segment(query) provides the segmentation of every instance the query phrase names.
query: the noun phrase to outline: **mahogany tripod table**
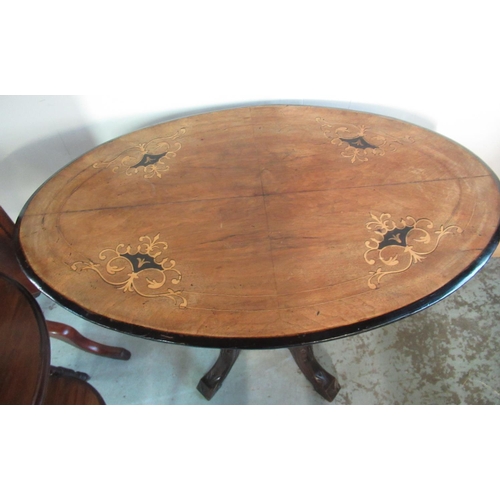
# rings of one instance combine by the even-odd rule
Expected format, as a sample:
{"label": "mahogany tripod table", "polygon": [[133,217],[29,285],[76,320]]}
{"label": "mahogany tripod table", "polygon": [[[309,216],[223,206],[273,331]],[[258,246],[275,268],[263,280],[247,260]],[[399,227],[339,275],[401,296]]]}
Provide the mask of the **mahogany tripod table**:
{"label": "mahogany tripod table", "polygon": [[336,380],[315,360],[311,344],[363,332],[408,316],[447,296],[474,275],[487,261],[499,242],[500,196],[497,178],[481,160],[459,145],[431,131],[395,119],[340,109],[304,106],[262,106],[231,109],[177,119],[128,134],[95,148],[58,172],[33,195],[17,221],[17,252],[27,273],[45,293],[72,311],[104,326],[151,340],[222,349],[219,359],[197,387],[208,400],[214,395],[235,361],[240,350],[287,347],[315,390],[331,402],[340,388]]}

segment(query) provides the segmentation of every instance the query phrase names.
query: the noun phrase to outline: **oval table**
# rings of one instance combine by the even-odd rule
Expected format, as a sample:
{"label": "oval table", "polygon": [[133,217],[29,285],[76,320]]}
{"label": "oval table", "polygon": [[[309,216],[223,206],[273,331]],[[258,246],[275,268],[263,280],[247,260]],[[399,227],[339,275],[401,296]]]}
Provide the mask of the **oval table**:
{"label": "oval table", "polygon": [[17,252],[27,273],[49,297],[89,320],[126,333],[153,340],[222,349],[217,362],[197,386],[208,400],[217,391],[241,349],[288,347],[305,375],[321,395],[331,401],[339,390],[338,382],[316,362],[311,344],[366,331],[410,315],[442,299],[463,284],[485,264],[499,242],[500,195],[497,178],[481,160],[453,141],[410,123],[366,113],[312,106],[255,106],[218,111],[174,120],[131,133],[99,146],[56,173],[30,199],[17,221]]}

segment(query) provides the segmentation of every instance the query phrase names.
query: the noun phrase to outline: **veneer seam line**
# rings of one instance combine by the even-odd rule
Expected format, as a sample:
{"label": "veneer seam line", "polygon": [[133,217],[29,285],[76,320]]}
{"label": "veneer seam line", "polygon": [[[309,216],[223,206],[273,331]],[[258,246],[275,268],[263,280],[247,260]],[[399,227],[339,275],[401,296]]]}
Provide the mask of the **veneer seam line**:
{"label": "veneer seam line", "polygon": [[491,178],[489,174],[484,175],[464,177],[457,177],[440,179],[422,180],[410,182],[390,183],[343,187],[334,187],[326,189],[315,189],[299,191],[265,193],[261,194],[233,196],[229,197],[182,200],[163,201],[157,203],[135,204],[107,207],[99,207],[76,210],[59,211],[51,212],[24,214],[22,218],[49,215],[94,212],[108,210],[116,210],[160,206],[187,203],[198,203],[213,202],[229,200],[237,200],[247,198],[251,199],[262,197],[264,198],[274,196],[286,196],[300,194],[330,192],[343,191],[353,189],[367,189],[381,187],[385,187],[416,184],[420,184],[436,182],[457,181],[485,178]]}

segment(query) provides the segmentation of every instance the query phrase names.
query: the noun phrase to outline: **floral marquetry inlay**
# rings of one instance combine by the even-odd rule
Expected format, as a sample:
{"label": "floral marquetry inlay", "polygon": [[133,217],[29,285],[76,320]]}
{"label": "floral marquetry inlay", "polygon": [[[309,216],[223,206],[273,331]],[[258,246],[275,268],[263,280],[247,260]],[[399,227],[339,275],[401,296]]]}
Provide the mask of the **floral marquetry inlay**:
{"label": "floral marquetry inlay", "polygon": [[384,276],[401,273],[407,270],[414,264],[421,262],[429,255],[436,250],[442,238],[446,235],[464,232],[460,227],[453,225],[445,227],[442,225],[435,231],[433,222],[428,219],[415,219],[409,216],[397,223],[393,221],[390,214],[386,213],[379,216],[371,215],[372,220],[366,224],[367,229],[373,231],[374,237],[364,243],[368,249],[364,255],[365,261],[370,265],[380,264],[376,271],[371,272],[368,281],[368,286],[373,289],[377,288]]}
{"label": "floral marquetry inlay", "polygon": [[176,268],[176,263],[166,255],[168,244],[159,240],[160,236],[158,233],[154,238],[143,236],[139,238],[139,244],[134,248],[129,245],[120,244],[115,248],[106,248],[99,253],[99,264],[90,260],[83,262],[76,262],[70,267],[75,271],[83,271],[90,270],[96,272],[106,283],[126,292],[132,292],[148,298],[166,297],[182,308],[187,306],[187,302],[180,291],[173,290],[169,284],[178,285],[182,277],[180,272]]}
{"label": "floral marquetry inlay", "polygon": [[331,124],[321,118],[315,119],[320,125],[323,132],[326,138],[330,139],[331,144],[342,147],[341,157],[350,159],[351,163],[355,163],[356,161],[365,162],[369,160],[369,154],[381,156],[385,155],[387,151],[396,151],[398,147],[404,144],[414,143],[414,139],[409,136],[395,138],[371,132],[369,128],[363,125],[349,125]]}
{"label": "floral marquetry inlay", "polygon": [[130,147],[111,160],[97,162],[92,165],[95,169],[102,168],[111,168],[113,172],[123,172],[128,176],[141,172],[145,178],[150,178],[155,177],[161,178],[162,174],[169,170],[169,166],[166,161],[172,159],[181,148],[181,142],[173,142],[186,132],[184,127],[171,136],[155,138],[145,143],[141,143],[135,146]]}

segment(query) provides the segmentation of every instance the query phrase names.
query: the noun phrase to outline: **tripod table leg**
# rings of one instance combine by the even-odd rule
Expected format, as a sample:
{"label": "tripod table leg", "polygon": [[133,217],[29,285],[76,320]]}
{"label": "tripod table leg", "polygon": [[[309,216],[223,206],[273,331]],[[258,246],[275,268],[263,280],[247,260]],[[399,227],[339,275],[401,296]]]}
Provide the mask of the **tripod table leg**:
{"label": "tripod table leg", "polygon": [[233,366],[240,353],[240,349],[222,349],[216,362],[213,366],[198,383],[197,389],[207,400],[211,399],[219,389]]}
{"label": "tripod table leg", "polygon": [[298,366],[307,379],[312,385],[315,391],[331,403],[341,388],[335,377],[323,369],[315,357],[311,346],[300,346],[298,347],[289,348],[292,355]]}

